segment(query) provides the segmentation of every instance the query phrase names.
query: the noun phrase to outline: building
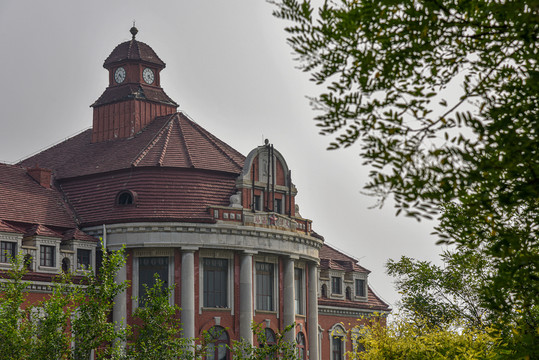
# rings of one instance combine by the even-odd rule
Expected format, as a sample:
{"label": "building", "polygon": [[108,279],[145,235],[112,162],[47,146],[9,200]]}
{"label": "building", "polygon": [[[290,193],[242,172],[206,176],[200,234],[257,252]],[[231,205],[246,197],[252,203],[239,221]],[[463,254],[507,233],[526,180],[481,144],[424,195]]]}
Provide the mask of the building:
{"label": "building", "polygon": [[341,359],[353,346],[346,332],[364,316],[389,313],[390,309],[369,287],[367,270],[358,265],[356,260],[324,244],[324,239],[313,230],[312,221],[300,215],[295,202],[297,191],[284,156],[268,142],[243,155],[177,110],[178,105],[160,87],[160,77],[165,65],[149,45],[136,40],[137,29],[133,27],[131,40],[118,45],[103,63],[109,77],[109,85],[93,106],[93,127],[15,165],[0,165],[0,241],[2,252],[0,268],[7,269],[7,255],[22,251],[32,262],[28,279],[33,281],[29,301],[40,299],[47,291],[50,278],[59,272],[96,265],[98,238],[103,238],[107,248],[113,250],[127,246],[127,263],[118,278],[130,280],[131,286],[115,300],[114,319],[132,322],[133,311],[139,306],[144,284],[152,285],[155,272],[168,284],[176,285],[171,301],[182,307],[181,320],[185,336],[195,338],[206,329],[227,328],[215,349],[215,359],[227,359],[226,349],[218,344],[241,338],[256,344],[250,326],[252,320],[263,324],[269,337],[289,324],[296,323],[295,332],[289,334],[289,340],[295,340],[305,359]]}

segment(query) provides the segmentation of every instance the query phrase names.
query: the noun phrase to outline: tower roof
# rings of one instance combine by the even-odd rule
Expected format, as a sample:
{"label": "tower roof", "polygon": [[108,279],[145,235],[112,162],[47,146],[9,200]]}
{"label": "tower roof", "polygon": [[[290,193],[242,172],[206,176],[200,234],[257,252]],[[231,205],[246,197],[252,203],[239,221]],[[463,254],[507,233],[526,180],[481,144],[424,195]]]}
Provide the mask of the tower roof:
{"label": "tower roof", "polygon": [[21,162],[26,166],[32,166],[37,163],[54,171],[56,179],[69,178],[137,167],[159,167],[190,168],[239,174],[242,169],[245,157],[226,143],[222,141],[180,112],[157,118],[138,133],[134,137],[94,143],[91,142],[91,130],[86,131],[35,155]]}
{"label": "tower roof", "polygon": [[133,34],[133,38],[129,41],[123,42],[116,47],[106,59],[103,66],[107,68],[117,63],[128,61],[141,61],[157,65],[159,67],[164,68],[166,65],[157,55],[152,48],[148,45],[135,39],[135,36],[138,31],[133,31],[134,27],[133,26],[131,33]]}

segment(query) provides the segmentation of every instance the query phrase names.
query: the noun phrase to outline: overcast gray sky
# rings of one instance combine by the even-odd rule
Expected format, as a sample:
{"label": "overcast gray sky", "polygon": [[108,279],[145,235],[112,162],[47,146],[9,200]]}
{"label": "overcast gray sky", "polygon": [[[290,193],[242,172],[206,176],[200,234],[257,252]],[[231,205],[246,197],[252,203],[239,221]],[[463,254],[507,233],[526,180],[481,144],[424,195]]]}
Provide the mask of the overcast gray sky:
{"label": "overcast gray sky", "polygon": [[117,44],[130,39],[129,30],[134,19],[139,30],[137,39],[150,45],[167,65],[161,74],[161,83],[165,91],[196,122],[245,155],[267,137],[286,158],[299,193],[297,199],[302,216],[313,220],[313,227],[331,245],[359,259],[361,264],[372,271],[369,280],[376,293],[393,305],[398,298],[390,277],[385,275],[384,264],[388,258],[398,259],[403,255],[438,262],[438,254],[442,249],[434,245],[436,239],[430,235],[433,224],[396,216],[390,203],[381,210],[368,209],[376,200],[360,194],[369,170],[361,165],[358,146],[336,151],[325,150],[331,138],[318,135],[313,113],[305,96],[318,91],[305,74],[297,69],[283,30],[285,23],[271,16],[272,6],[262,0],[132,1],[36,1],[0,0],[0,159],[5,162],[14,162],[91,126],[92,110],[89,106],[101,95],[108,83],[107,71],[102,67],[103,62]]}

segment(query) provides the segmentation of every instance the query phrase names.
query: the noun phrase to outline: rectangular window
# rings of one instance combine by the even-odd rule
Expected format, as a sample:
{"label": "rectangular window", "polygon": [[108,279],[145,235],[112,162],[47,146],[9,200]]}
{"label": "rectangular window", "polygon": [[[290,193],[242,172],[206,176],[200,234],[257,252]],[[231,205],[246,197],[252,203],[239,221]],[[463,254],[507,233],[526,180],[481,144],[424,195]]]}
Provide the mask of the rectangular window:
{"label": "rectangular window", "polygon": [[163,281],[163,291],[169,286],[169,257],[138,257],[138,263],[139,267],[138,271],[139,275],[138,294],[138,299],[139,307],[145,307],[146,288],[152,288],[155,284],[155,279],[154,274],[158,275],[160,280]]}
{"label": "rectangular window", "polygon": [[332,294],[342,294],[342,290],[341,279],[340,277],[332,277]]}
{"label": "rectangular window", "polygon": [[282,199],[275,199],[275,205],[274,212],[279,213],[279,214],[283,213],[282,210]]}
{"label": "rectangular window", "polygon": [[220,308],[228,308],[228,294],[227,290],[228,286],[228,259],[204,258],[203,260],[204,298],[203,305],[205,307]]}
{"label": "rectangular window", "polygon": [[356,289],[355,287],[356,292],[356,296],[364,297],[366,296],[365,285],[365,280],[363,279],[357,279],[356,278],[355,283]]}
{"label": "rectangular window", "polygon": [[344,351],[343,346],[343,337],[339,336],[333,336],[332,339],[332,360],[342,360]]}
{"label": "rectangular window", "polygon": [[259,310],[274,311],[274,264],[261,262],[256,262],[255,268],[256,270],[256,309]]}
{"label": "rectangular window", "polygon": [[91,265],[91,250],[83,249],[77,249],[77,268],[80,269],[88,269]]}
{"label": "rectangular window", "polygon": [[18,245],[14,242],[2,241],[0,243],[0,262],[5,263],[9,263],[11,258],[14,258],[16,255],[16,245]]}
{"label": "rectangular window", "polygon": [[303,304],[303,270],[299,268],[295,268],[294,271],[294,276],[295,284],[294,282],[295,290],[295,294],[294,292],[295,300],[295,312],[298,314],[304,315]]}
{"label": "rectangular window", "polygon": [[259,211],[261,211],[261,196],[259,195],[255,195],[254,198],[254,210]]}
{"label": "rectangular window", "polygon": [[53,246],[41,245],[40,250],[40,265],[42,266],[51,267],[55,267],[55,246]]}

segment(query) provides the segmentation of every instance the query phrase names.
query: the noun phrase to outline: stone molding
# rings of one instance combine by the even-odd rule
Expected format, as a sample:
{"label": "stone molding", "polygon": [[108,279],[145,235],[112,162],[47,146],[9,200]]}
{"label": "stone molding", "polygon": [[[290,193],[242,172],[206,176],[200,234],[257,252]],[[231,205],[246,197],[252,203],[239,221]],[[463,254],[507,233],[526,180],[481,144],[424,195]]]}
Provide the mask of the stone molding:
{"label": "stone molding", "polygon": [[[120,248],[123,244],[128,248],[158,247],[187,248],[217,248],[231,250],[255,251],[269,253],[277,255],[295,255],[302,259],[318,262],[318,252],[323,244],[322,240],[304,234],[279,230],[232,224],[168,223],[146,223],[127,223],[107,225],[107,242],[108,248],[113,249]],[[102,236],[103,230],[102,226],[84,228],[85,232],[95,237]]]}

